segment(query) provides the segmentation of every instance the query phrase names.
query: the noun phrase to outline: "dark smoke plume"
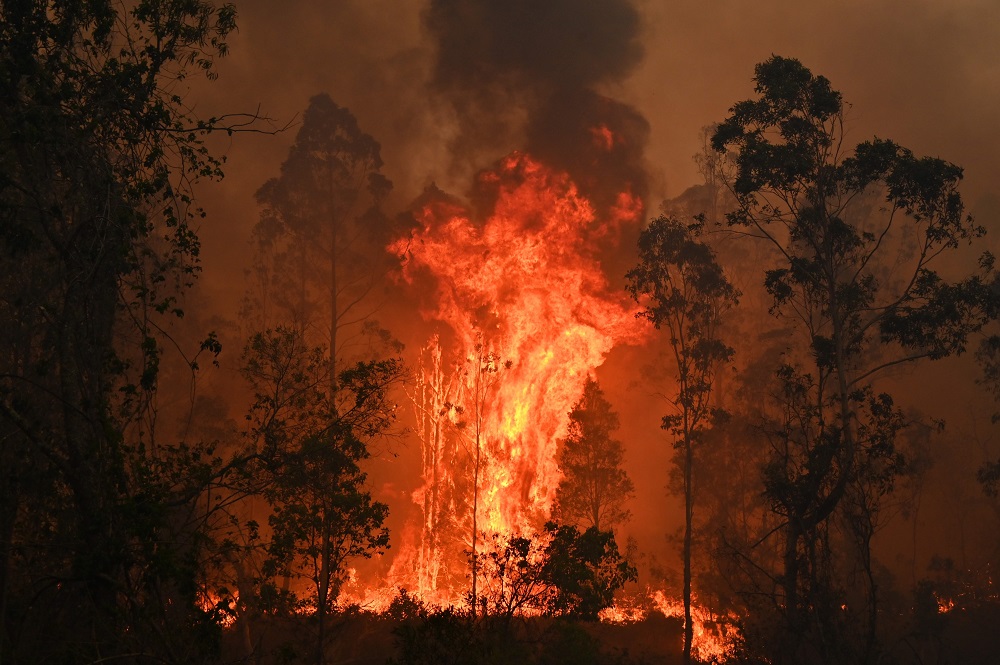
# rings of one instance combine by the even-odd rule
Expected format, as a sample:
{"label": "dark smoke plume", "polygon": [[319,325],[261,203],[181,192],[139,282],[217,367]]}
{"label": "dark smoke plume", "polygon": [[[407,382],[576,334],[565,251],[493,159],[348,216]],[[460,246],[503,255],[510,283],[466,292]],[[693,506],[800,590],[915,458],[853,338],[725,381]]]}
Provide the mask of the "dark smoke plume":
{"label": "dark smoke plume", "polygon": [[623,80],[643,58],[638,11],[626,0],[549,0],[541,3],[534,0],[432,0],[424,17],[426,27],[437,44],[437,58],[431,86],[450,101],[457,115],[458,131],[452,150],[458,160],[474,163],[485,156],[491,159],[518,147],[552,166],[567,171],[603,217],[615,205],[618,194],[626,190],[643,202],[649,192],[643,156],[650,126],[636,109],[598,94],[599,86]]}

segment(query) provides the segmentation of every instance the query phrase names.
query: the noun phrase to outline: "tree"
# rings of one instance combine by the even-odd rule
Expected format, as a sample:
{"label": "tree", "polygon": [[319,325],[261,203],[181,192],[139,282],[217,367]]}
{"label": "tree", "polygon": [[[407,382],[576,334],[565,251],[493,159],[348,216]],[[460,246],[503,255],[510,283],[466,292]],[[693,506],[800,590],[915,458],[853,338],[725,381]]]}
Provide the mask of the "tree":
{"label": "tree", "polygon": [[[764,283],[774,302],[772,311],[797,327],[800,342],[779,373],[778,399],[788,417],[777,436],[765,479],[767,497],[782,518],[783,570],[778,579],[785,622],[791,636],[788,658],[795,660],[797,648],[817,648],[822,656],[868,662],[876,657],[877,588],[872,579],[866,581],[865,615],[848,622],[863,627],[860,642],[852,642],[839,626],[841,611],[843,592],[835,588],[827,531],[832,519],[865,520],[865,515],[850,514],[849,505],[865,502],[869,517],[899,471],[893,463],[896,422],[890,396],[874,392],[871,382],[887,369],[963,352],[969,336],[989,320],[992,255],[983,254],[977,272],[957,281],[946,281],[933,267],[942,255],[980,237],[984,232],[965,212],[958,186],[963,170],[941,159],[919,157],[889,140],[873,139],[849,148],[844,139],[844,102],[825,77],[815,76],[797,60],[774,56],[755,69],[756,98],[737,103],[711,139],[717,152],[730,151],[732,169],[728,184],[738,208],[727,216],[732,227],[773,246],[782,259],[765,272]],[[862,560],[870,559],[871,551],[860,547]]]}
{"label": "tree", "polygon": [[983,464],[977,472],[977,480],[982,486],[983,492],[990,497],[996,497],[998,494],[998,486],[1000,486],[1000,461],[995,462],[989,461]]}
{"label": "tree", "polygon": [[691,609],[691,554],[693,535],[694,498],[693,471],[696,448],[717,412],[711,400],[716,375],[720,367],[731,359],[733,350],[721,340],[719,330],[723,314],[736,303],[739,293],[729,282],[710,247],[701,241],[702,223],[684,224],[662,215],[650,223],[639,237],[639,265],[627,274],[629,292],[645,308],[637,315],[666,330],[675,365],[676,394],[671,400],[675,412],[664,416],[662,426],[676,438],[675,448],[680,452],[677,464],[682,474],[685,505],[685,524],[683,548],[684,581],[683,596],[685,616],[684,663],[690,663],[693,632]]}
{"label": "tree", "polygon": [[381,172],[380,144],[361,130],[350,111],[334,103],[326,93],[311,98],[298,133],[278,176],[269,180],[255,193],[262,212],[252,234],[255,248],[253,278],[245,309],[254,331],[290,324],[299,329],[312,344],[323,343],[329,348],[329,382],[335,390],[338,363],[363,354],[358,344],[373,332],[381,332],[373,318],[380,304],[371,297],[387,269],[384,249],[393,229],[378,208],[393,186]]}
{"label": "tree", "polygon": [[595,380],[588,378],[583,395],[570,413],[570,421],[567,436],[560,444],[558,463],[564,475],[557,488],[553,513],[562,523],[610,530],[629,519],[630,513],[624,504],[634,495],[634,485],[621,467],[624,451],[621,442],[611,437],[619,427],[618,418]]}
{"label": "tree", "polygon": [[[543,533],[526,536],[495,534],[479,552],[482,583],[477,615],[468,608],[449,607],[429,614],[403,591],[390,608],[390,613],[405,611],[409,618],[395,631],[401,663],[508,663],[607,662],[598,651],[598,644],[574,622],[597,620],[599,612],[612,604],[614,593],[628,582],[636,579],[636,570],[619,551],[612,532],[589,528],[583,532],[574,526],[548,522]],[[542,635],[518,629],[515,618],[538,615],[565,619],[554,623]]]}
{"label": "tree", "polygon": [[359,465],[368,455],[367,443],[388,431],[392,413],[387,404],[387,391],[403,374],[399,359],[383,359],[403,348],[373,318],[381,304],[373,295],[388,268],[385,247],[393,228],[378,208],[393,186],[381,172],[380,145],[362,130],[349,110],[335,104],[327,94],[312,97],[279,176],[268,180],[256,193],[261,216],[253,231],[254,254],[250,288],[243,304],[250,331],[250,344],[301,357],[299,371],[311,377],[324,355],[325,385],[302,385],[287,410],[263,437],[275,436],[291,449],[279,460],[280,470],[264,494],[272,507],[270,561],[284,572],[312,581],[319,632],[317,658],[323,658],[325,618],[338,594],[346,558],[370,555],[388,546],[388,534],[381,528],[387,512],[363,487],[366,478]]}
{"label": "tree", "polygon": [[257,396],[251,415],[252,437],[263,454],[268,481],[261,492],[270,505],[271,539],[265,546],[265,577],[282,574],[309,579],[314,593],[308,605],[314,605],[318,628],[317,663],[323,663],[327,614],[332,610],[344,579],[346,561],[356,557],[370,557],[388,547],[389,534],[383,523],[389,511],[385,504],[373,501],[361,463],[370,456],[365,442],[386,433],[394,418],[394,408],[387,399],[390,388],[401,377],[402,365],[398,360],[368,361],[340,371],[335,398],[330,392],[323,347],[307,347],[296,329],[280,329],[255,335],[248,346],[244,371]]}
{"label": "tree", "polygon": [[583,530],[571,525],[562,525],[550,522],[545,527],[550,539],[546,547],[542,578],[553,588],[543,608],[546,614],[590,621],[596,621],[600,612],[613,604],[613,595],[627,583],[637,581],[637,569],[619,550],[612,530],[602,531],[594,525]]}
{"label": "tree", "polygon": [[483,618],[491,617],[508,619],[531,612],[539,612],[546,616],[556,616],[596,622],[600,611],[612,605],[614,593],[630,581],[636,581],[636,568],[619,552],[613,532],[590,527],[582,531],[574,526],[550,522],[545,525],[545,532],[532,537],[494,536],[492,546],[480,555],[484,588],[480,600]]}
{"label": "tree", "polygon": [[[169,619],[186,626],[205,625],[195,603],[192,566],[197,539],[175,541],[174,521],[196,502],[204,459],[191,460],[182,446],[158,450],[145,428],[129,439],[124,435],[147,414],[159,364],[157,320],[180,312],[177,296],[197,273],[198,245],[191,187],[197,179],[220,176],[219,164],[202,145],[207,131],[237,129],[251,117],[195,118],[178,90],[180,81],[197,71],[213,76],[213,59],[226,53],[226,38],[236,24],[234,7],[200,0],[141,0],[134,2],[53,3],[30,0],[0,3],[0,286],[0,315],[6,323],[0,337],[0,472],[4,498],[0,519],[0,659],[110,660],[134,652],[174,661],[189,657],[203,646],[183,631],[164,628]],[[187,483],[154,475],[165,467],[186,468]]]}

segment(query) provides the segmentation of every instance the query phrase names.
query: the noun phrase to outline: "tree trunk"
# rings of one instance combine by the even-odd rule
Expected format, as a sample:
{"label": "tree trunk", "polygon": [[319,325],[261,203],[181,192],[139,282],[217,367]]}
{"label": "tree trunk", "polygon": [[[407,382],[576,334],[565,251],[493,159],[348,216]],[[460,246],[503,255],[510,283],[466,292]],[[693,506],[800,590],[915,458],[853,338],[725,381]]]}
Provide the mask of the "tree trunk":
{"label": "tree trunk", "polygon": [[9,594],[8,589],[8,578],[10,571],[10,562],[17,514],[20,501],[20,492],[16,486],[17,482],[13,474],[5,473],[4,493],[5,499],[4,504],[0,509],[0,665],[8,662],[7,655],[7,610]]}
{"label": "tree trunk", "polygon": [[338,244],[336,219],[331,219],[330,269],[331,273],[329,302],[330,308],[330,330],[329,351],[330,363],[329,372],[330,398],[332,404],[336,405],[335,399],[338,391],[337,360],[337,336],[339,323],[338,298],[338,277],[337,273],[338,263]]}
{"label": "tree trunk", "polygon": [[318,628],[316,656],[316,665],[323,665],[325,658],[325,622],[329,591],[331,554],[330,549],[330,539],[329,524],[324,524],[322,535],[323,540],[321,553],[320,572],[317,588],[317,616]]}
{"label": "tree trunk", "polygon": [[800,626],[798,587],[799,575],[799,562],[798,547],[802,534],[801,525],[797,516],[791,515],[785,530],[786,536],[783,563],[783,574],[781,580],[781,586],[785,595],[785,615],[788,628],[794,634]]}
{"label": "tree trunk", "polygon": [[683,548],[683,567],[684,638],[683,655],[683,661],[685,665],[690,665],[693,637],[692,606],[692,583],[691,558],[693,527],[693,510],[694,500],[693,495],[692,476],[693,456],[692,443],[689,436],[685,436],[684,486],[685,504],[685,528]]}

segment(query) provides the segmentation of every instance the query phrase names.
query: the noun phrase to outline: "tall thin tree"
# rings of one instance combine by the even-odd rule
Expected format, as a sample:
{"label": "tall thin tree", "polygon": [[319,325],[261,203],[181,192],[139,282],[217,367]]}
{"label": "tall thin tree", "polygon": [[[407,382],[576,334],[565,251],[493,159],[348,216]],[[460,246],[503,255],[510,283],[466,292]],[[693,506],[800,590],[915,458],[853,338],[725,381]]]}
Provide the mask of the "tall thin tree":
{"label": "tall thin tree", "polygon": [[327,94],[313,96],[303,116],[302,124],[278,176],[269,180],[256,192],[261,218],[253,230],[254,264],[244,313],[255,333],[281,325],[295,325],[310,344],[324,344],[329,350],[328,383],[334,394],[342,359],[359,355],[357,344],[382,303],[374,294],[387,270],[388,255],[383,251],[391,231],[391,221],[380,212],[380,205],[391,190],[392,184],[381,172],[380,144],[361,130],[351,111],[334,103]]}
{"label": "tall thin tree", "polygon": [[680,453],[677,462],[682,474],[685,509],[685,521],[683,545],[684,663],[690,663],[693,638],[692,603],[692,551],[695,492],[693,471],[697,446],[716,412],[710,399],[718,370],[732,358],[733,350],[720,339],[720,328],[724,313],[736,303],[739,295],[717,262],[713,251],[701,238],[703,225],[700,220],[687,224],[662,215],[651,222],[639,238],[639,265],[627,274],[629,292],[645,308],[637,315],[666,331],[675,366],[673,377],[677,383],[672,401],[673,412],[663,417],[662,427],[675,437],[675,446]]}

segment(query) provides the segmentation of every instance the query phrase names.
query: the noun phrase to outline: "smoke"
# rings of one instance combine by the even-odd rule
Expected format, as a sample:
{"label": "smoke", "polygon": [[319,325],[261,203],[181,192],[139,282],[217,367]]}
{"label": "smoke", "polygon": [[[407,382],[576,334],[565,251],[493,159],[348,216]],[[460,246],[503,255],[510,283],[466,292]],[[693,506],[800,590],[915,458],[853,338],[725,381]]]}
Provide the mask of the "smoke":
{"label": "smoke", "polygon": [[644,52],[640,39],[640,16],[628,0],[598,0],[582,3],[571,0],[494,2],[490,0],[432,0],[424,16],[425,25],[436,46],[436,59],[430,83],[431,89],[451,103],[457,130],[450,147],[457,168],[499,156],[515,148],[523,149],[553,167],[567,172],[604,217],[610,212],[623,190],[644,201],[649,192],[644,157],[650,126],[637,109],[599,94],[600,87],[623,81],[641,62]]}

